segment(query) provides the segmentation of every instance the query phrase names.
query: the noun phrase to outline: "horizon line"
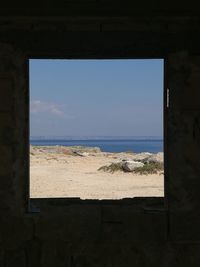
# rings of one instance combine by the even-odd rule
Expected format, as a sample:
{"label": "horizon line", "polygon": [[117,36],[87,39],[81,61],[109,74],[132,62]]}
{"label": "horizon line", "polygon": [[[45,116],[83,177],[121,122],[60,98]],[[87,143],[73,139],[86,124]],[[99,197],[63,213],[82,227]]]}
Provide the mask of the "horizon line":
{"label": "horizon line", "polygon": [[144,135],[138,136],[101,136],[70,136],[53,136],[42,135],[38,136],[30,136],[30,140],[65,140],[86,140],[90,139],[91,140],[108,139],[159,139],[163,140],[164,139],[163,136],[159,135],[153,136],[142,136]]}

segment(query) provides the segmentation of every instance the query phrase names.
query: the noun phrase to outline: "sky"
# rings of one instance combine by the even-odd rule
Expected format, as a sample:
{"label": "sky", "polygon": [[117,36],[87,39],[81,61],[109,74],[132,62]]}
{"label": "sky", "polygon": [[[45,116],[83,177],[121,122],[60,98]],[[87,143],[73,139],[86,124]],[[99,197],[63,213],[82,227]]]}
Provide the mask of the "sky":
{"label": "sky", "polygon": [[111,136],[115,137],[120,136],[126,137],[143,136],[157,136],[162,137],[163,133],[163,60],[159,59],[152,60],[30,60],[30,135],[35,137],[40,136],[51,137],[55,136],[92,137]]}

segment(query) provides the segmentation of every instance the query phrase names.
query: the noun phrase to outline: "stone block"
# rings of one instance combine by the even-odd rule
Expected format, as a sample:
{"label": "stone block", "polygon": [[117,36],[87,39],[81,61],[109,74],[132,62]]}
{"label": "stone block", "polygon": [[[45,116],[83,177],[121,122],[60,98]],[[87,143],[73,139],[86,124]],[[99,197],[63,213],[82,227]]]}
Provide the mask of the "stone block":
{"label": "stone block", "polygon": [[167,217],[164,211],[146,211],[142,209],[138,209],[133,205],[128,206],[113,206],[103,208],[102,217],[102,221],[100,237],[101,242],[123,243],[136,242],[142,243],[143,242],[165,242],[167,238]]}
{"label": "stone block", "polygon": [[53,267],[58,266],[56,267],[74,266],[72,265],[71,264],[71,256],[70,251],[71,253],[70,245],[60,240],[55,239],[51,242],[44,242],[42,243],[41,252],[41,257],[40,264],[39,266],[43,267],[50,266],[48,267]]}
{"label": "stone block", "polygon": [[151,20],[145,22],[139,21],[121,20],[120,22],[115,20],[111,22],[108,21],[107,23],[106,21],[102,23],[102,31],[113,31],[120,32],[124,31],[135,32],[147,31],[158,32],[162,29],[164,29],[164,26],[161,20],[149,21]]}
{"label": "stone block", "polygon": [[3,244],[1,242],[1,235],[0,238],[0,266],[4,267],[4,253]]}
{"label": "stone block", "polygon": [[147,211],[148,212],[143,211],[145,212],[135,213],[127,213],[124,219],[125,220],[126,220],[124,224],[124,233],[126,240],[135,242],[144,243],[142,242],[162,243],[166,242],[167,238],[167,216],[165,212],[151,211],[153,212]]}
{"label": "stone block", "polygon": [[200,172],[199,150],[200,140],[200,122],[199,111],[189,111],[179,112],[177,111],[170,114],[169,120],[170,124],[168,128],[168,132],[167,161],[167,176],[166,196],[170,204],[171,210],[188,210],[193,209],[199,207],[199,196],[200,184],[199,180]]}
{"label": "stone block", "polygon": [[91,242],[97,239],[99,232],[101,222],[99,209],[94,206],[80,205],[73,205],[68,207],[63,207],[57,211],[43,215],[38,218],[36,226],[36,235],[39,239],[44,240],[48,240],[59,239],[67,242],[76,243],[83,242],[81,241],[87,242]]}
{"label": "stone block", "polygon": [[0,153],[1,157],[0,168],[0,186],[0,191],[2,187],[3,188],[3,184],[5,185],[9,181],[12,179],[13,169],[12,165],[13,161],[13,153],[12,146],[6,145],[7,146],[0,145]]}
{"label": "stone block", "polygon": [[14,141],[14,122],[12,116],[14,115],[11,113],[0,113],[0,144],[3,145],[11,145]]}
{"label": "stone block", "polygon": [[19,248],[15,250],[7,250],[5,253],[5,257],[4,255],[5,259],[5,266],[8,267],[27,267],[26,264],[26,255],[24,250]]}
{"label": "stone block", "polygon": [[200,238],[200,226],[199,228],[200,222],[200,215],[197,208],[197,210],[194,209],[189,211],[185,210],[173,212],[173,211],[169,213],[169,233],[170,239],[174,242],[182,242],[186,243],[199,242]]}
{"label": "stone block", "polygon": [[42,250],[42,243],[41,241],[37,239],[34,239],[27,242],[26,241],[25,248],[26,254],[27,266],[30,267],[36,267],[36,266],[40,267]]}
{"label": "stone block", "polygon": [[78,22],[74,23],[68,23],[66,27],[67,29],[67,31],[71,32],[76,31],[74,32],[78,31],[76,32],[82,31],[80,32],[85,31],[89,32],[94,31],[100,31],[100,23],[95,22],[91,23],[87,22],[83,22],[81,23]]}
{"label": "stone block", "polygon": [[38,218],[37,221],[36,226],[36,230],[35,234],[38,239],[43,240],[51,240],[51,241],[55,239],[66,240],[68,240],[67,229],[67,224],[70,222],[68,221],[69,217],[67,216],[63,216],[59,214],[54,213],[50,215],[52,216],[47,216]]}
{"label": "stone block", "polygon": [[84,243],[86,244],[82,244],[82,248],[79,251],[71,249],[71,265],[80,267],[85,266],[91,266],[91,267],[95,266],[99,267],[103,266],[108,267],[114,266],[117,267],[127,267],[132,266],[136,267],[145,266],[145,260],[146,260],[144,252],[142,248],[138,248],[136,243],[129,244],[119,243],[112,243],[110,244],[108,243],[88,244]]}
{"label": "stone block", "polygon": [[12,84],[12,80],[7,78],[1,78],[0,76],[0,112],[8,112],[12,110],[13,102],[14,99],[12,89],[13,89]]}
{"label": "stone block", "polygon": [[20,218],[12,216],[9,215],[4,218],[1,219],[0,225],[2,232],[2,242],[4,243],[4,247],[9,250],[13,250],[18,248],[24,244],[27,241],[31,240],[33,237],[34,230],[34,226],[33,219],[31,218]]}
{"label": "stone block", "polygon": [[168,87],[170,91],[170,108],[176,110],[186,110],[190,109],[194,110],[200,110],[200,102],[199,104],[200,92],[199,88],[200,80],[200,57],[194,57],[185,52],[183,52],[175,55],[171,55],[168,62]]}
{"label": "stone block", "polygon": [[168,267],[189,267],[187,266],[194,267],[198,267],[200,262],[200,246],[197,242],[197,244],[191,243],[187,242],[189,243],[172,243],[168,244],[163,252],[162,263],[163,264],[159,266]]}

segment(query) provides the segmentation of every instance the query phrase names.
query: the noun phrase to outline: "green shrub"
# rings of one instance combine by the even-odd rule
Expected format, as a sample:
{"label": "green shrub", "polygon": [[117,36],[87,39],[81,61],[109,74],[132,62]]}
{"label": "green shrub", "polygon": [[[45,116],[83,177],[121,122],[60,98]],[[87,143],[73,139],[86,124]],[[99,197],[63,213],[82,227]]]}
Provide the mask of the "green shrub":
{"label": "green shrub", "polygon": [[144,164],[144,166],[143,167],[139,167],[134,170],[134,173],[144,174],[148,175],[146,174],[154,174],[160,172],[158,171],[163,171],[164,167],[163,163],[155,162],[152,162]]}
{"label": "green shrub", "polygon": [[[164,167],[163,168],[163,163],[155,162],[151,162],[149,163],[145,163],[143,167],[139,167],[134,170],[133,173],[136,173],[142,175],[155,174],[159,172],[163,171]],[[113,164],[103,166],[98,169],[98,171],[101,171],[113,173],[119,171],[127,172],[123,169],[122,165],[123,164],[119,162],[117,163],[111,163]]]}
{"label": "green shrub", "polygon": [[103,166],[98,169],[98,171],[101,171],[113,173],[117,171],[123,171],[121,163],[111,163],[111,164],[107,166],[108,165]]}

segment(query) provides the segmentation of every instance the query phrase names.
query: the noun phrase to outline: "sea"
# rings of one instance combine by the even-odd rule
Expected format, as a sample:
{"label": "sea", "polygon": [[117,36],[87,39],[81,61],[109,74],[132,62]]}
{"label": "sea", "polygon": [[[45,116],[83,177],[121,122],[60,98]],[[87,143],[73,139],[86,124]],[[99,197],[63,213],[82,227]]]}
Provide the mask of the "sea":
{"label": "sea", "polygon": [[98,147],[104,152],[127,152],[127,151],[131,152],[131,151],[136,153],[145,152],[155,153],[159,152],[163,152],[163,139],[149,138],[120,139],[76,139],[57,139],[35,138],[31,138],[30,140],[30,144],[36,146],[79,146]]}

